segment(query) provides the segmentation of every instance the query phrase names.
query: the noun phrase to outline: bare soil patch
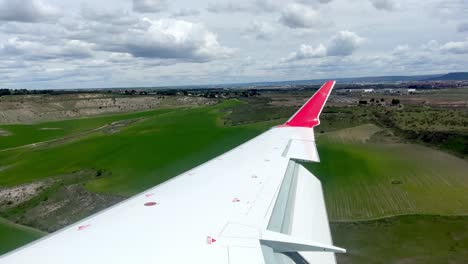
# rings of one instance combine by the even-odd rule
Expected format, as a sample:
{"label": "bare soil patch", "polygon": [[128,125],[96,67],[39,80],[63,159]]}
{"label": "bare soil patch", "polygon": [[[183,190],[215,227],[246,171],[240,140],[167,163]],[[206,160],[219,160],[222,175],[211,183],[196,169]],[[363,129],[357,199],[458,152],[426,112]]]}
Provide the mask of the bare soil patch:
{"label": "bare soil patch", "polygon": [[[50,181],[42,181],[11,187],[0,187],[0,209],[11,208],[16,206],[32,198],[38,194],[46,188],[46,186],[50,185]],[[0,166],[0,171],[2,168]]]}

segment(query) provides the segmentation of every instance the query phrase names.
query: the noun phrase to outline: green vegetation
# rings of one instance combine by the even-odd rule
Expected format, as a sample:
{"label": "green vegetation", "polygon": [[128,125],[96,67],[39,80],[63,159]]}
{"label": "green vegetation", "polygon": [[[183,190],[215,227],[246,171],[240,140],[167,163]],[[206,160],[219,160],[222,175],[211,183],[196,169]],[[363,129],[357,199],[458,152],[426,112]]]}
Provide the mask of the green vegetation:
{"label": "green vegetation", "polygon": [[392,120],[402,129],[406,129],[432,131],[464,131],[468,132],[468,110],[464,109],[450,109],[443,111],[442,110],[429,107],[419,107],[417,108],[413,107],[404,111],[396,111],[392,112]]}
{"label": "green vegetation", "polygon": [[231,113],[225,117],[226,121],[224,123],[234,125],[272,120],[276,120],[280,119],[279,124],[286,120],[281,120],[289,117],[293,115],[297,111],[297,107],[293,106],[276,106],[271,104],[271,99],[266,97],[251,97],[242,99],[241,104],[232,105],[224,110]]}
{"label": "green vegetation", "polygon": [[338,264],[359,263],[373,264],[402,263],[421,263],[428,264],[451,263],[465,263],[468,259],[468,217],[453,217],[431,216],[415,215],[411,216],[402,216],[374,221],[356,222],[335,222],[330,224],[335,244],[347,249],[347,254],[337,254]]}
{"label": "green vegetation", "polygon": [[[367,220],[391,216],[410,214],[461,215],[468,213],[468,162],[433,148],[407,143],[420,142],[457,153],[468,146],[461,133],[465,128],[466,111],[409,107],[401,100],[402,108],[371,105],[357,107],[326,107],[322,114],[320,127],[316,130],[321,163],[306,165],[322,182],[330,219],[336,221],[331,226],[336,245],[347,248],[350,254],[338,256],[339,263],[463,263],[467,257],[467,217],[401,216],[371,221]],[[306,95],[281,94],[271,100],[264,96],[230,100],[215,106],[199,108],[170,109],[27,125],[0,126],[0,187],[10,186],[47,179],[51,184],[32,199],[12,208],[1,210],[0,215],[10,220],[50,231],[58,229],[65,223],[73,222],[118,201],[155,185],[206,161],[234,147],[273,126],[282,122],[297,110],[297,105]],[[0,220],[0,254],[37,238],[43,234]],[[52,213],[46,213],[50,205],[62,202],[66,205]],[[48,140],[55,141],[22,148],[15,147]],[[431,116],[436,116],[438,120],[431,122]],[[451,137],[439,138],[449,132]],[[344,221],[366,220],[362,222],[344,222]]]}
{"label": "green vegetation", "polygon": [[318,149],[322,162],[305,165],[322,181],[324,189],[327,207],[331,220],[358,220],[378,218],[404,214],[432,214],[459,215],[468,213],[468,197],[465,193],[468,189],[468,162],[443,152],[422,146],[409,144],[393,143],[365,142],[379,129],[374,126],[368,125],[350,129],[346,129],[324,134],[318,138]]}
{"label": "green vegetation", "polygon": [[27,227],[15,224],[8,221],[4,219],[0,218],[0,255],[1,255],[21,246],[25,244],[35,240],[45,235],[43,232]]}
{"label": "green vegetation", "polygon": [[34,227],[41,230],[49,232],[53,232],[68,224],[74,223],[88,216],[107,208],[112,205],[124,199],[124,197],[112,196],[90,193],[83,186],[91,180],[106,176],[109,172],[98,170],[81,170],[68,175],[62,175],[50,183],[47,188],[43,188],[36,196],[14,207],[3,209],[0,213],[0,217],[5,216],[11,221]]}
{"label": "green vegetation", "polygon": [[[145,112],[145,118],[120,129],[117,133],[105,133],[101,131],[73,141],[67,141],[62,144],[53,144],[47,147],[20,149],[0,152],[1,166],[5,167],[0,173],[0,185],[11,186],[57,176],[70,174],[83,169],[98,169],[109,172],[107,176],[88,182],[87,187],[90,191],[126,195],[131,195],[153,186],[216,156],[253,137],[270,127],[272,123],[262,123],[242,126],[226,127],[220,124],[223,113],[219,111],[234,103],[229,102],[217,106],[191,109],[181,109],[172,112],[164,111]],[[133,114],[129,118],[141,117],[141,115]],[[35,132],[30,130],[22,135],[28,135]],[[55,122],[55,127],[63,123]],[[98,122],[89,121],[94,124]]]}
{"label": "green vegetation", "polygon": [[114,115],[91,118],[74,119],[63,121],[50,122],[28,125],[4,125],[0,126],[0,130],[6,131],[11,135],[0,138],[0,150],[10,148],[21,146],[38,142],[50,140],[85,132],[95,129],[116,121],[147,117],[174,111],[174,109],[163,109],[144,112]]}

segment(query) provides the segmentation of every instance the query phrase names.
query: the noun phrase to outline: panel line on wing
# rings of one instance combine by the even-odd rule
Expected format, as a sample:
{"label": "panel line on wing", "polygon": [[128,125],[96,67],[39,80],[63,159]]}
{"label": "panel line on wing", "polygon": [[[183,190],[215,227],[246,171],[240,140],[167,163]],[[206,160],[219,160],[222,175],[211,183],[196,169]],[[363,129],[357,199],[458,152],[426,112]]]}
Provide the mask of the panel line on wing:
{"label": "panel line on wing", "polygon": [[291,146],[292,140],[293,139],[289,139],[288,143],[284,150],[282,154],[282,157],[286,157],[288,153]]}

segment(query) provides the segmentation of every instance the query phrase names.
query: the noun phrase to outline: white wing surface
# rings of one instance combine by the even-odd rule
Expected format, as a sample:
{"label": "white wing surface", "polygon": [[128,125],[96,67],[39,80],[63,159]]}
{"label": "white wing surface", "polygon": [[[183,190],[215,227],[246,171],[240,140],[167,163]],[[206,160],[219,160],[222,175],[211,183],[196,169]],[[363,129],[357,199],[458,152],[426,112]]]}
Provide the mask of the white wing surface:
{"label": "white wing surface", "polygon": [[319,158],[315,145],[313,127],[319,124],[319,115],[335,83],[330,80],[284,125],[276,127],[238,147],[206,163],[119,204],[26,246],[1,257],[0,264],[75,264],[186,263],[222,264],[273,263],[335,263],[334,253],[346,251],[333,246],[320,182],[300,164],[301,161],[318,162]]}

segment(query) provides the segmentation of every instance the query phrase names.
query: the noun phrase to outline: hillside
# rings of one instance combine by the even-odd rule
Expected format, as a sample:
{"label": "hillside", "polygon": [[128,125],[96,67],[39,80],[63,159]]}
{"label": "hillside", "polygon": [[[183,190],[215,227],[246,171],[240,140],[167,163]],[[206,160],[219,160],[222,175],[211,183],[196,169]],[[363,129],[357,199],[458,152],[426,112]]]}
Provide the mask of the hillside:
{"label": "hillside", "polygon": [[452,73],[449,73],[445,75],[437,77],[429,78],[425,80],[427,81],[455,81],[468,80],[468,72],[456,72]]}

